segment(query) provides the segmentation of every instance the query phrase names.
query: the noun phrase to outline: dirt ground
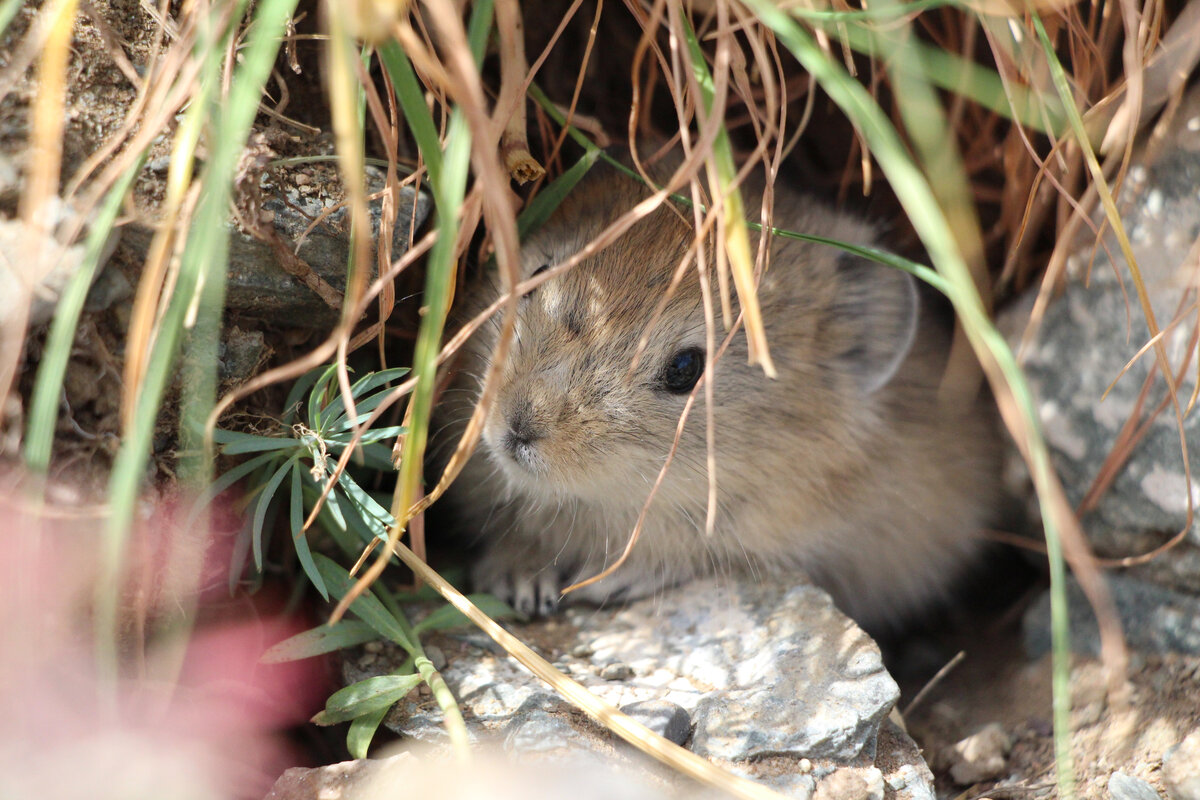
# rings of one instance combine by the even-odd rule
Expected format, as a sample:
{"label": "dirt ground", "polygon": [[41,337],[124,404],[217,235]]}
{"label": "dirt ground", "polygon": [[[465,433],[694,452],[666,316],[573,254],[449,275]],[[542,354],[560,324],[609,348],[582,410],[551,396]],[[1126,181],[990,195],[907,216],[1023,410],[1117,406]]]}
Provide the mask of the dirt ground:
{"label": "dirt ground", "polygon": [[[1016,631],[992,631],[961,638],[965,658],[926,694],[916,707],[905,714],[905,722],[937,777],[939,794],[944,797],[983,798],[1057,797],[1051,714],[1051,656],[1032,661],[1026,657]],[[1071,671],[1073,754],[1079,797],[1108,798],[1107,779],[1116,770],[1148,782],[1165,797],[1160,772],[1164,752],[1200,726],[1200,657],[1173,654],[1149,655],[1131,652],[1127,678],[1129,704],[1121,709],[1106,700],[1106,673],[1098,659],[1076,657]],[[953,759],[947,751],[954,743],[992,723],[999,723],[1013,743],[1002,778],[969,786],[956,786],[947,773]],[[902,708],[920,687],[905,685]]]}

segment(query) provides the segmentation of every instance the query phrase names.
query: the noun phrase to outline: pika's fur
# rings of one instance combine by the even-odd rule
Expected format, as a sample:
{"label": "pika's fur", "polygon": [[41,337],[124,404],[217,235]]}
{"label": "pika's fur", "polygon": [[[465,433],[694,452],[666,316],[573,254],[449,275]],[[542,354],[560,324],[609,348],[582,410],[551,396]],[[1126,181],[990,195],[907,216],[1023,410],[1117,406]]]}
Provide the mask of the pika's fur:
{"label": "pika's fur", "polygon": [[[758,292],[777,380],[748,364],[744,334],[739,332],[713,370],[717,501],[714,532],[705,533],[709,489],[703,386],[684,429],[679,447],[627,562],[610,577],[577,593],[592,603],[636,598],[703,573],[803,573],[829,590],[841,608],[864,624],[892,623],[937,595],[977,548],[975,536],[999,500],[998,451],[993,417],[972,401],[950,409],[936,397],[949,337],[925,317],[911,276],[822,245],[774,237],[770,262]],[[671,446],[697,364],[704,362],[705,324],[701,291],[693,266],[652,330],[647,324],[695,234],[679,216],[663,206],[604,250],[521,298],[516,333],[479,446],[447,496],[461,524],[484,541],[486,551],[473,571],[475,587],[509,600],[524,613],[553,612],[564,585],[597,574],[621,554]],[[521,248],[521,279],[571,256],[649,193],[635,181],[600,165]],[[499,328],[496,322],[472,338],[441,409],[440,450],[453,449],[480,390]],[[876,241],[871,226],[776,187],[775,226],[864,245]],[[474,289],[467,306],[476,311],[499,294],[493,278]],[[629,371],[640,338],[648,332],[649,345]]]}

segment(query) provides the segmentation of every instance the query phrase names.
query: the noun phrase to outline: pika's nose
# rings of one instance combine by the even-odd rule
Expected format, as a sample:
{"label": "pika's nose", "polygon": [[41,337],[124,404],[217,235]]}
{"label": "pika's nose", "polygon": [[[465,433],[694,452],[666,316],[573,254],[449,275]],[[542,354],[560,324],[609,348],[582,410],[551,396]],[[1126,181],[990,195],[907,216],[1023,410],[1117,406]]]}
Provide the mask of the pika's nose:
{"label": "pika's nose", "polygon": [[526,398],[512,405],[507,416],[507,428],[503,437],[503,447],[517,461],[528,461],[531,455],[531,446],[545,435],[535,418],[535,413],[532,403]]}

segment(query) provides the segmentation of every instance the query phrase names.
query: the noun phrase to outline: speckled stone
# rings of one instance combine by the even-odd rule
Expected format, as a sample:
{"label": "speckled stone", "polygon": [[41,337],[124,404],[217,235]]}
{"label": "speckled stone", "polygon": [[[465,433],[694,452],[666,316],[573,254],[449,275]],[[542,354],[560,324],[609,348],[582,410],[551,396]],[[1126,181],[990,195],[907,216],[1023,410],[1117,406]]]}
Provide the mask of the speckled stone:
{"label": "speckled stone", "polygon": [[[793,583],[723,584],[707,579],[615,609],[569,607],[558,620],[514,627],[525,641],[550,642],[547,627],[556,625],[564,637],[547,656],[568,668],[570,675],[604,700],[643,719],[643,710],[662,708],[663,724],[648,726],[727,768],[768,783],[792,797],[811,797],[821,781],[839,770],[873,768],[880,731],[898,697],[898,687],[884,669],[877,646],[817,588]],[[456,635],[466,650],[457,658],[446,645],[447,666],[440,672],[459,701],[474,739],[500,738],[508,751],[532,754],[581,750],[646,766],[644,758],[553,694],[509,657],[486,647],[474,631]],[[428,741],[444,741],[440,712],[428,699],[408,697],[397,705],[384,724],[405,736]],[[890,750],[889,763],[910,767],[894,796],[902,800],[931,798],[933,778],[906,734],[890,732],[889,747],[901,738],[909,743],[900,757]],[[396,667],[383,657],[365,668],[353,656],[344,662],[347,681],[360,680]],[[605,679],[605,667],[616,663],[630,668],[622,679]]]}
{"label": "speckled stone", "polygon": [[[1110,230],[1106,247],[1097,248],[1089,230],[1068,260],[1064,290],[1051,301],[1031,342],[1021,341],[1035,292],[1002,314],[1000,324],[1018,350],[1038,404],[1043,430],[1070,504],[1077,505],[1086,497],[1127,420],[1137,408],[1143,385],[1156,361],[1152,350],[1138,359],[1124,376],[1121,371],[1150,337],[1129,269]],[[1200,235],[1200,133],[1186,123],[1200,117],[1200,89],[1186,98],[1158,158],[1149,164],[1141,157],[1129,171],[1118,204],[1158,325],[1164,329],[1175,316],[1189,286],[1197,285],[1191,247]],[[1124,466],[1095,506],[1082,516],[1083,525],[1098,555],[1120,557],[1148,553],[1187,525],[1188,497],[1200,504],[1200,414],[1189,414],[1183,422],[1194,473],[1190,487],[1185,479],[1175,413],[1169,404],[1149,425]],[[1200,512],[1183,541],[1168,554],[1126,571],[1131,576],[1185,593],[1200,594]],[[1176,372],[1187,354],[1195,315],[1165,332],[1162,343]],[[1139,422],[1166,397],[1166,385],[1157,372]],[[1179,385],[1178,397],[1185,406],[1195,386],[1196,364],[1194,358]]]}
{"label": "speckled stone", "polygon": [[[1119,616],[1126,643],[1135,649],[1146,652],[1177,652],[1200,655],[1200,597],[1175,591],[1135,578],[1109,573],[1106,579]],[[1099,628],[1092,608],[1081,588],[1074,578],[1068,578],[1067,590],[1072,650],[1098,657],[1100,652]],[[1051,649],[1050,602],[1048,594],[1044,594],[1026,610],[1023,620],[1023,633],[1026,650],[1031,657],[1039,657]]]}

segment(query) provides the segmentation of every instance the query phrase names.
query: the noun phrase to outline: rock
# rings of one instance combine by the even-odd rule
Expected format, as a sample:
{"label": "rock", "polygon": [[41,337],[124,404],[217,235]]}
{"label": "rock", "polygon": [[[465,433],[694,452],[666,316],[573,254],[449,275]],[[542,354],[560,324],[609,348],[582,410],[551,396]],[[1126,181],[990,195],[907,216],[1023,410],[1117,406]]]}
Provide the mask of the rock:
{"label": "rock", "polygon": [[406,753],[384,759],[360,759],[338,763],[318,768],[293,768],[286,770],[263,800],[366,800],[377,795],[371,788],[390,784],[393,778],[402,774],[415,760],[412,755]]}
{"label": "rock", "polygon": [[[1061,294],[1049,304],[1033,341],[1022,350],[1025,371],[1038,402],[1043,430],[1070,504],[1076,507],[1085,499],[1128,418],[1141,406],[1137,421],[1142,424],[1167,394],[1165,384],[1157,373],[1144,403],[1138,399],[1155,358],[1153,351],[1138,359],[1124,376],[1121,371],[1149,338],[1128,269],[1110,232],[1108,249],[1095,247],[1093,234],[1084,234],[1067,263],[1067,278]],[[1196,280],[1191,246],[1200,234],[1200,131],[1187,127],[1200,109],[1200,90],[1192,90],[1175,117],[1175,124],[1157,158],[1149,164],[1143,156],[1130,171],[1118,203],[1159,327],[1166,330],[1162,342],[1176,371],[1188,354],[1193,322],[1168,327]],[[1098,555],[1119,558],[1149,552],[1187,524],[1188,495],[1200,502],[1200,474],[1194,474],[1191,487],[1185,481],[1175,415],[1169,404],[1147,427],[1110,486],[1082,515],[1083,526]],[[1200,513],[1196,514],[1186,538],[1167,555],[1130,568],[1126,575],[1184,593],[1200,594]],[[1000,323],[1016,345],[1032,304],[1032,294],[1025,303],[1006,310]],[[1183,421],[1190,453],[1200,452],[1200,415],[1190,414]],[[1185,407],[1196,380],[1194,361],[1179,386],[1178,396]],[[1108,385],[1115,380],[1113,390],[1101,401]]]}
{"label": "rock", "polygon": [[1157,792],[1150,784],[1143,780],[1118,771],[1113,773],[1108,779],[1108,789],[1111,800],[1162,800]]}
{"label": "rock", "polygon": [[[0,330],[15,322],[19,311],[28,310],[27,325],[34,326],[45,324],[53,317],[60,297],[73,277],[83,269],[90,268],[85,262],[85,248],[82,242],[63,248],[55,230],[40,232],[26,224],[23,219],[0,219]],[[73,206],[53,197],[49,225],[66,229],[79,221]],[[104,268],[121,234],[118,229],[111,232],[88,278],[89,285]],[[36,280],[35,286],[29,287],[29,280]]]}
{"label": "rock", "polygon": [[[1160,653],[1169,652],[1200,654],[1200,597],[1168,589],[1127,575],[1107,573],[1105,577],[1118,612],[1127,644],[1137,650]],[[1071,642],[1074,651],[1098,656],[1100,647],[1098,626],[1092,609],[1079,585],[1073,578],[1069,578],[1067,587]],[[1023,618],[1023,638],[1028,655],[1036,658],[1050,650],[1050,617],[1049,594],[1045,593],[1029,607]]]}
{"label": "rock", "polygon": [[586,734],[577,732],[564,715],[555,713],[561,710],[561,703],[554,694],[533,695],[522,705],[506,728],[504,743],[506,750],[526,756],[531,754],[560,753],[566,755],[588,751]]}
{"label": "rock", "polygon": [[609,664],[602,668],[600,675],[604,680],[615,681],[625,681],[634,677],[634,670],[627,664],[618,662]]}
{"label": "rock", "polygon": [[[568,667],[570,675],[605,700],[644,719],[655,708],[653,729],[734,771],[769,783],[793,796],[809,797],[817,784],[843,769],[866,770],[886,755],[889,766],[864,775],[884,776],[867,782],[870,798],[889,780],[899,780],[898,798],[932,798],[932,779],[913,742],[886,719],[898,696],[897,686],[884,669],[877,647],[816,588],[792,583],[726,584],[706,579],[621,608],[567,608],[558,619],[514,627],[518,637],[537,642],[549,659]],[[599,754],[610,761],[646,765],[646,759],[618,742],[610,733],[557,697],[512,660],[465,633],[446,636],[437,642],[449,658],[443,677],[459,701],[473,738],[501,737],[507,750],[562,756],[564,749]],[[406,737],[444,742],[440,711],[431,700],[408,697],[398,703],[384,724]],[[348,682],[396,670],[404,655],[386,650],[364,670],[357,655],[349,654],[342,664]],[[623,665],[623,677],[612,676],[612,665]]]}
{"label": "rock", "polygon": [[[340,313],[315,289],[290,273],[288,268],[309,270],[310,283],[317,284],[338,303],[345,288],[349,249],[349,226],[345,207],[327,214],[321,223],[309,230],[311,224],[333,206],[341,188],[337,183],[321,184],[319,193],[300,195],[288,181],[268,173],[263,182],[261,211],[271,219],[259,224],[279,238],[276,247],[230,224],[226,302],[227,309],[237,315],[291,329],[324,329],[336,324]],[[423,193],[416,195],[410,186],[402,189],[393,232],[392,259],[397,259],[406,251],[410,222],[418,230],[430,212],[431,200]],[[122,245],[128,248],[121,261],[140,268],[154,234],[148,227],[127,226]],[[378,199],[369,206],[372,222],[371,241],[377,239],[381,207]],[[372,277],[375,273],[375,257],[373,252],[367,266]],[[377,173],[368,184],[377,190],[381,184]]]}
{"label": "rock", "polygon": [[84,310],[91,313],[102,312],[133,296],[133,286],[129,279],[122,271],[114,269],[106,269],[97,277],[88,293],[84,306]]}
{"label": "rock", "polygon": [[260,366],[271,354],[271,348],[267,345],[262,331],[246,331],[234,324],[225,328],[218,346],[218,370],[221,380],[236,385],[243,383],[257,373]]}
{"label": "rock", "polygon": [[[263,800],[388,800],[399,797],[432,798],[439,800],[561,800],[564,796],[577,800],[669,800],[677,795],[648,783],[627,771],[617,771],[595,762],[589,763],[576,760],[532,764],[518,763],[486,750],[474,751],[468,769],[446,757],[404,754],[387,758],[356,760],[315,769],[294,768],[286,771]],[[694,793],[688,798],[715,799],[710,793]]]}
{"label": "rock", "polygon": [[1006,757],[1012,746],[1012,741],[1001,725],[992,723],[975,733],[952,745],[946,759],[950,765],[949,770],[950,776],[958,785],[967,786],[999,778],[1003,775],[1006,767]]}
{"label": "rock", "polygon": [[625,705],[620,710],[655,732],[676,744],[683,745],[691,733],[691,720],[686,710],[677,704],[663,700],[648,700]]}
{"label": "rock", "polygon": [[440,671],[445,668],[447,661],[446,657],[443,651],[435,645],[429,645],[423,648],[426,656],[430,661],[434,669]]}
{"label": "rock", "polygon": [[836,771],[821,780],[816,786],[816,790],[813,796],[814,800],[884,800],[884,784],[882,773],[875,767],[858,769],[850,768]]}
{"label": "rock", "polygon": [[1162,766],[1162,778],[1170,800],[1200,800],[1200,729],[1197,729],[1164,755]]}

